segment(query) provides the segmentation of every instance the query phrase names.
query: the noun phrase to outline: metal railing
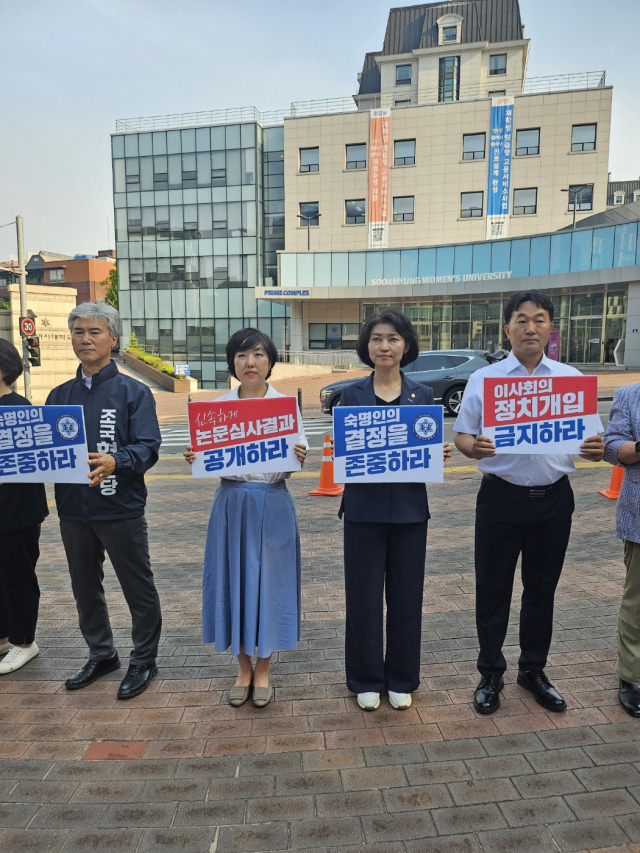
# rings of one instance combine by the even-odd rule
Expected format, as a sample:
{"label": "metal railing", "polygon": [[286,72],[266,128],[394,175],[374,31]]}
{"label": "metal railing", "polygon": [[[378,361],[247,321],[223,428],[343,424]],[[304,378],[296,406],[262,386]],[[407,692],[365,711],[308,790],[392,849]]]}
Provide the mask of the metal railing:
{"label": "metal railing", "polygon": [[[358,107],[352,96],[292,102],[288,109],[266,112],[261,112],[253,106],[227,109],[120,119],[116,120],[116,133],[126,133],[239,123],[256,122],[263,126],[282,125],[285,119],[317,115],[357,112]],[[525,79],[522,91],[513,94],[543,94],[581,89],[602,88],[606,86],[606,71],[593,71]],[[475,85],[462,87],[464,97],[459,100],[486,99],[492,86],[499,90],[503,80],[498,76]],[[393,94],[373,94],[361,96],[367,107],[393,106]],[[439,102],[435,99],[423,100],[410,106],[431,104]],[[509,90],[513,93],[513,86],[509,80]]]}
{"label": "metal railing", "polygon": [[363,367],[355,350],[310,350],[308,351],[278,351],[278,361],[285,363],[297,365],[307,365],[328,367],[334,369],[345,369]]}

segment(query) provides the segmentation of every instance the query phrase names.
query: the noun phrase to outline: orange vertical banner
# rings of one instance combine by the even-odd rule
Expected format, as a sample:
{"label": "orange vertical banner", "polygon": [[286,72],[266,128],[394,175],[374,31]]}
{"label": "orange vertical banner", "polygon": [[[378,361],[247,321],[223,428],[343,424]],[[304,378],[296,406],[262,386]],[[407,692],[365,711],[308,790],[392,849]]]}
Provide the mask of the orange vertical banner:
{"label": "orange vertical banner", "polygon": [[388,244],[389,203],[389,184],[391,121],[390,109],[372,109],[370,113],[369,162],[369,249],[386,248]]}

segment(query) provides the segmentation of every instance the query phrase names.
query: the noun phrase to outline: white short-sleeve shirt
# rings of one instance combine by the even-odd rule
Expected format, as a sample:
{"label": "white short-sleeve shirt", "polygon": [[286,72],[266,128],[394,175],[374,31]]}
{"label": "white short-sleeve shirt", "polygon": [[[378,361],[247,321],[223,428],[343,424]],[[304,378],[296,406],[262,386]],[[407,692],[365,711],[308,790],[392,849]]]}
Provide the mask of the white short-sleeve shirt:
{"label": "white short-sleeve shirt", "polygon": [[[476,371],[472,374],[465,389],[459,413],[454,425],[454,432],[476,435],[480,434],[482,418],[483,390],[483,379],[487,377],[510,376],[542,376],[549,375],[560,376],[581,375],[577,369],[566,364],[548,359],[544,354],[531,375],[512,352],[506,359]],[[484,473],[491,473],[515,485],[528,486],[546,486],[573,472],[575,468],[572,456],[568,454],[548,455],[524,454],[498,454],[492,458],[483,459],[478,462],[478,469]]]}

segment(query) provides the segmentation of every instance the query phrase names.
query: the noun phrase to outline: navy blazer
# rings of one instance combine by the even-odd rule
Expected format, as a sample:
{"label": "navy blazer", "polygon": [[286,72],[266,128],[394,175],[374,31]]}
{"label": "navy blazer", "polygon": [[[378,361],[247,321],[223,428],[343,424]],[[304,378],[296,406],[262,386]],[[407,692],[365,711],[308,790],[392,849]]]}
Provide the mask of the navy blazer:
{"label": "navy blazer", "polygon": [[[346,484],[339,513],[339,518],[344,514],[346,520],[353,522],[384,523],[413,523],[424,522],[430,518],[425,483],[378,483]],[[342,391],[340,406],[376,406],[376,401],[373,383],[374,373],[351,384]],[[433,389],[415,382],[402,373],[402,385],[400,397],[400,405],[432,405],[434,401]]]}

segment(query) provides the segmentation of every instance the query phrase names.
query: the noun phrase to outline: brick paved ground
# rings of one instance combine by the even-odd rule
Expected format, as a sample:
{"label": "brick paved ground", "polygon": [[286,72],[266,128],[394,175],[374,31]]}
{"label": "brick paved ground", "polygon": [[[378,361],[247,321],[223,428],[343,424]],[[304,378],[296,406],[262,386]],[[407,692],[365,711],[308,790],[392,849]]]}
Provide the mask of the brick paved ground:
{"label": "brick paved ground", "polygon": [[[556,628],[548,673],[569,701],[566,714],[547,713],[514,683],[518,633],[513,624],[507,638],[508,669],[502,705],[496,715],[483,719],[473,712],[470,698],[477,679],[473,603],[473,509],[479,474],[455,454],[444,484],[430,487],[431,512],[424,605],[422,683],[410,711],[393,712],[385,698],[377,713],[362,713],[344,684],[341,525],[337,518],[338,498],[311,498],[306,493],[316,484],[321,451],[310,452],[310,470],[290,481],[303,533],[303,625],[300,649],[273,656],[276,701],[263,710],[229,707],[226,694],[236,675],[231,658],[201,645],[199,604],[203,544],[214,481],[191,481],[185,462],[163,458],[148,479],[151,552],[165,617],[158,676],[146,693],[126,703],[115,700],[121,669],[80,692],[66,693],[61,682],[86,660],[54,515],[44,526],[40,570],[42,601],[38,636],[42,654],[23,669],[0,679],[0,851],[28,851],[183,851],[187,853],[296,850],[393,852],[438,851],[640,851],[640,724],[618,708],[614,672],[616,615],[622,581],[621,546],[613,534],[615,505],[596,494],[609,483],[609,466],[582,466],[573,479],[577,502],[573,535],[557,597]],[[110,567],[105,582],[118,646],[125,659],[130,646],[128,612]]]}

